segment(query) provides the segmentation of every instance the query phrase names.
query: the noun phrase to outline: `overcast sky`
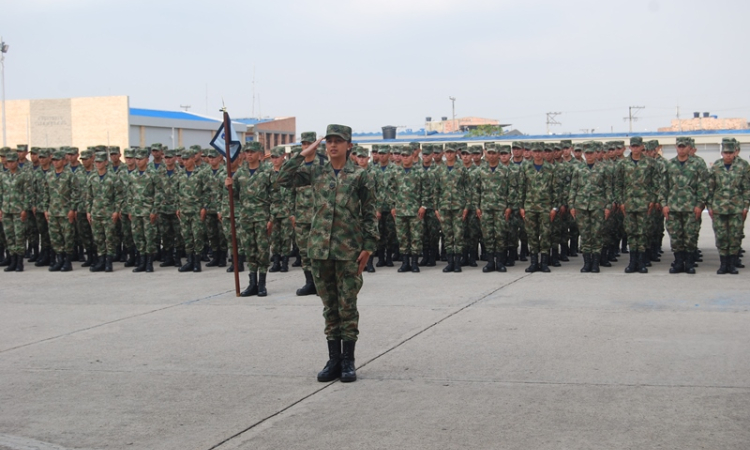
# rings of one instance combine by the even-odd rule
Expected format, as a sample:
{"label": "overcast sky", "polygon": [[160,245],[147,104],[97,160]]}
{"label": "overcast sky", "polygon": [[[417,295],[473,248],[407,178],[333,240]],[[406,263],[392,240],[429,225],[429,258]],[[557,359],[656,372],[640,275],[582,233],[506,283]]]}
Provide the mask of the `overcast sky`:
{"label": "overcast sky", "polygon": [[218,117],[223,98],[233,118],[253,115],[253,72],[255,76],[255,116],[297,116],[297,131],[324,131],[327,123],[344,123],[359,131],[379,131],[383,125],[423,128],[425,117],[451,116],[450,96],[456,97],[456,115],[495,118],[528,134],[545,133],[546,112],[561,112],[553,133],[579,133],[581,129],[627,131],[628,106],[645,106],[633,130],[654,131],[674,119],[679,104],[682,118],[704,110],[723,117],[750,117],[750,92],[747,88],[750,2],[738,0],[517,1],[451,0],[290,1],[104,0],[4,0],[0,20],[0,34],[10,47],[5,60],[6,99],[26,99],[118,95],[129,95],[131,107],[177,110],[183,105],[192,105],[191,111]]}

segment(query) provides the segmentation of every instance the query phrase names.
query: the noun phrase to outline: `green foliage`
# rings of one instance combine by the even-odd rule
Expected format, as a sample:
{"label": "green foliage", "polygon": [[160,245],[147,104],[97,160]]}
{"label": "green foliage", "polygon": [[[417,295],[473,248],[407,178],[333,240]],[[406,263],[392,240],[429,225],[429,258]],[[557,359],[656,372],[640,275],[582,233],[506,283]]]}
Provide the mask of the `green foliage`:
{"label": "green foliage", "polygon": [[475,137],[494,136],[498,136],[503,135],[503,130],[501,126],[497,125],[481,125],[473,129],[468,132],[464,137]]}

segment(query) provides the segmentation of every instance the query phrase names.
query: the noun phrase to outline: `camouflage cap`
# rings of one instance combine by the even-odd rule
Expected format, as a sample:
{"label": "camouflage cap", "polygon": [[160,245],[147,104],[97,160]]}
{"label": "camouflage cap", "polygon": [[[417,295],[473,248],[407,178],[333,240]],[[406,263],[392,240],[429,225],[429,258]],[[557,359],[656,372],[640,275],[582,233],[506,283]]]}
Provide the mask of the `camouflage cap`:
{"label": "camouflage cap", "polygon": [[431,144],[423,144],[422,147],[421,153],[424,155],[431,155],[433,152],[433,145]]}
{"label": "camouflage cap", "polygon": [[326,133],[326,139],[330,136],[337,136],[346,141],[351,141],[351,137],[352,131],[351,127],[343,125],[337,124],[331,124],[327,126]]}
{"label": "camouflage cap", "polygon": [[[503,144],[505,145],[496,145],[495,148],[496,149],[498,153],[502,154],[511,152],[511,145],[507,145]],[[490,151],[489,148],[488,151]]]}
{"label": "camouflage cap", "polygon": [[560,143],[556,142],[551,144],[550,144],[553,149],[557,151],[562,150],[562,147]]}
{"label": "camouflage cap", "polygon": [[0,156],[6,156],[9,151],[10,153],[11,149],[8,147],[4,147],[0,148]]}
{"label": "camouflage cap", "polygon": [[390,151],[390,146],[384,145],[380,145],[377,150],[379,154],[388,154]]}
{"label": "camouflage cap", "polygon": [[194,151],[197,152],[202,150],[201,146],[199,145],[191,145],[189,148],[189,149]]}
{"label": "camouflage cap", "polygon": [[120,154],[120,147],[118,146],[109,146],[108,149],[108,153],[111,154]]}
{"label": "camouflage cap", "polygon": [[543,150],[543,145],[539,145],[541,144],[539,143],[533,142],[535,143],[530,143],[530,150],[533,152],[542,152]]}
{"label": "camouflage cap", "polygon": [[602,142],[596,141],[592,141],[592,143],[597,152],[602,152],[604,149],[604,145]]}
{"label": "camouflage cap", "polygon": [[582,152],[583,150],[583,145],[579,143],[577,143],[573,145],[573,151],[576,152]]}
{"label": "camouflage cap", "polygon": [[468,143],[464,142],[459,142],[458,145],[459,148],[462,149],[467,149],[468,147]]}
{"label": "camouflage cap", "polygon": [[537,146],[535,142],[529,141],[523,141],[525,142],[521,142],[523,150],[529,150],[533,151]]}
{"label": "camouflage cap", "polygon": [[132,148],[126,148],[123,152],[124,158],[135,158],[136,152],[136,150]]}
{"label": "camouflage cap", "polygon": [[553,144],[549,143],[543,143],[542,145],[544,153],[545,152],[552,152],[554,151]]}
{"label": "camouflage cap", "polygon": [[[38,154],[40,158],[45,158],[50,157],[53,152],[54,149],[50,148],[40,148]],[[64,150],[62,154],[65,154]],[[63,151],[61,150],[55,150],[58,151]]]}
{"label": "camouflage cap", "polygon": [[432,147],[433,153],[443,153],[444,151],[444,146],[441,142],[440,144],[432,144]]}
{"label": "camouflage cap", "polygon": [[38,154],[41,149],[40,147],[31,147],[31,150],[30,148],[29,153],[34,154]]}
{"label": "camouflage cap", "polygon": [[144,159],[149,158],[149,153],[150,155],[149,149],[143,148],[135,151],[135,158],[138,159]]}
{"label": "camouflage cap", "polygon": [[647,150],[649,151],[653,151],[657,149],[658,145],[659,145],[658,140],[650,140],[645,143],[645,145]]}
{"label": "camouflage cap", "polygon": [[614,141],[609,141],[605,143],[606,148],[609,149],[614,150],[616,147],[616,142]]}
{"label": "camouflage cap", "polygon": [[730,153],[734,153],[736,150],[736,145],[734,142],[730,141],[725,141],[727,142],[722,142],[722,152]]}
{"label": "camouflage cap", "polygon": [[164,152],[164,157],[167,158],[172,158],[177,156],[177,151],[174,149],[165,149]]}
{"label": "camouflage cap", "polygon": [[468,147],[468,149],[469,153],[474,154],[481,154],[483,153],[483,149],[482,145],[472,145]]}
{"label": "camouflage cap", "polygon": [[316,134],[317,133],[313,131],[311,132],[305,132],[301,133],[300,142],[309,142],[311,143],[317,140]]}
{"label": "camouflage cap", "polygon": [[562,149],[569,148],[573,147],[572,146],[572,140],[561,140],[560,143]]}
{"label": "camouflage cap", "polygon": [[614,141],[617,149],[621,149],[625,148],[625,142],[623,141],[617,140],[619,141]]}
{"label": "camouflage cap", "polygon": [[94,154],[93,150],[89,149],[85,149],[80,152],[80,159],[85,160],[90,158],[95,155]]}
{"label": "camouflage cap", "polygon": [[194,158],[197,153],[195,149],[191,146],[191,148],[183,149],[182,150],[180,154],[181,158],[184,159]]}
{"label": "camouflage cap", "polygon": [[204,149],[203,150],[203,156],[207,157],[212,158],[220,156],[220,153],[215,149],[211,147],[208,148]]}
{"label": "camouflage cap", "polygon": [[79,149],[76,147],[66,147],[65,150],[66,154],[68,154],[70,155],[79,153]]}
{"label": "camouflage cap", "polygon": [[17,147],[17,151],[28,151],[29,146],[26,144],[18,144]]}
{"label": "camouflage cap", "polygon": [[517,148],[522,149],[524,148],[524,144],[520,141],[513,141],[511,145],[512,148]]}
{"label": "camouflage cap", "polygon": [[[402,155],[403,153],[402,154],[403,149],[401,145],[392,145],[391,148],[391,154],[398,155]],[[408,151],[407,154],[409,153]]]}
{"label": "camouflage cap", "polygon": [[445,151],[448,152],[455,152],[458,150],[459,146],[457,142],[450,142],[445,144]]}
{"label": "camouflage cap", "polygon": [[285,148],[282,146],[275,146],[277,147],[273,147],[270,151],[270,155],[273,157],[283,157],[285,153]]}
{"label": "camouflage cap", "polygon": [[[62,160],[66,159],[66,154],[64,151],[60,150],[57,150],[53,152],[51,156],[52,160]],[[46,149],[44,150],[48,150],[50,149]]]}
{"label": "camouflage cap", "polygon": [[262,152],[264,151],[263,146],[260,142],[254,141],[250,142],[247,142],[243,147],[243,151],[246,152]]}
{"label": "camouflage cap", "polygon": [[108,161],[108,157],[106,153],[96,153],[95,158],[95,162],[106,162]]}
{"label": "camouflage cap", "polygon": [[17,152],[11,151],[6,151],[5,157],[6,155],[6,161],[11,162],[18,161],[19,158]]}
{"label": "camouflage cap", "polygon": [[644,145],[643,140],[643,138],[639,136],[634,136],[630,138],[630,142],[629,140],[631,146],[639,146]]}
{"label": "camouflage cap", "polygon": [[487,149],[494,148],[496,147],[496,143],[494,142],[485,142],[484,144],[484,148]]}
{"label": "camouflage cap", "polygon": [[164,146],[160,143],[155,143],[150,146],[150,150],[153,151],[162,151],[164,150]]}
{"label": "camouflage cap", "polygon": [[582,146],[583,148],[583,152],[586,153],[595,153],[596,150],[595,150],[594,146],[588,143],[584,143],[583,145],[579,144],[575,145],[578,146]]}

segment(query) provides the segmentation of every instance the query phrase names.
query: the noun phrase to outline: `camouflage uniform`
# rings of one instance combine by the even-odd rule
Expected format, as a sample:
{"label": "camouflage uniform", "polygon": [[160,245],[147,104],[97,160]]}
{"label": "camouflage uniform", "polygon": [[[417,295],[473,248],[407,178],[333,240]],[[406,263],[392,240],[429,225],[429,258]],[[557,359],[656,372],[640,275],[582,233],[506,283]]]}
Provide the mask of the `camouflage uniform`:
{"label": "camouflage uniform", "polygon": [[[33,181],[34,195],[34,202],[32,206],[36,211],[32,218],[35,222],[35,226],[39,237],[40,251],[39,257],[36,261],[38,266],[47,265],[41,261],[44,260],[49,261],[49,253],[51,249],[51,245],[48,222],[43,212],[42,203],[42,198],[44,187],[46,173],[40,165],[30,167]],[[33,147],[29,153],[39,155],[49,155],[49,150]],[[32,247],[36,252],[36,246]]]}
{"label": "camouflage uniform", "polygon": [[[505,271],[505,250],[508,245],[506,238],[509,225],[506,219],[506,210],[510,211],[516,206],[515,201],[517,194],[516,177],[510,168],[499,163],[494,167],[487,165],[479,168],[476,173],[472,203],[476,205],[476,210],[469,213],[476,215],[477,211],[481,211],[480,223],[484,240],[484,248],[488,255],[488,263],[482,271],[487,272],[494,270]],[[510,146],[503,145],[487,147],[487,153],[510,153]]]}
{"label": "camouflage uniform", "polygon": [[[111,171],[106,171],[103,176],[94,171],[87,181],[86,192],[87,210],[91,217],[91,227],[95,242],[100,255],[107,255],[107,258],[113,258],[116,253],[117,238],[115,225],[112,216],[121,209],[119,194],[120,185],[117,175]],[[96,163],[106,161],[106,155],[98,154],[95,158]]]}
{"label": "camouflage uniform", "polygon": [[395,209],[396,230],[400,251],[402,255],[403,263],[399,271],[403,272],[407,270],[418,272],[417,258],[422,244],[423,220],[417,216],[421,208],[433,207],[430,194],[431,190],[430,178],[422,168],[413,166],[409,169],[402,167],[396,170],[390,180],[390,190],[393,194],[392,198],[391,209]]}
{"label": "camouflage uniform", "polygon": [[[26,212],[26,220],[29,220],[28,211],[30,210],[33,199],[30,174],[17,168],[14,174],[8,169],[0,175],[0,210],[2,214],[2,221],[6,239],[7,248],[11,255],[22,260],[24,255],[27,231],[25,220],[21,220],[21,213]],[[10,151],[5,158],[9,162],[18,161],[18,153]]]}
{"label": "camouflage uniform", "polygon": [[[519,202],[525,213],[525,227],[529,242],[529,248],[532,258],[531,264],[527,271],[532,272],[540,269],[538,258],[541,252],[541,267],[542,271],[548,271],[551,227],[550,214],[553,209],[559,202],[556,197],[556,188],[554,167],[545,161],[538,167],[532,162],[522,166],[519,175]],[[542,151],[541,146],[537,146],[532,150],[538,152]]]}
{"label": "camouflage uniform", "polygon": [[[298,171],[305,158],[298,153],[283,165],[278,183],[287,186],[311,184],[315,198],[315,212],[310,233],[309,252],[312,262],[313,275],[318,294],[323,300],[326,338],[332,342],[344,340],[344,353],[348,352],[346,342],[356,342],[359,333],[358,324],[357,295],[364,280],[358,273],[357,259],[362,251],[375,252],[378,240],[375,212],[375,196],[371,181],[365,172],[348,161],[337,174],[329,163],[323,166],[313,165],[305,171]],[[351,128],[339,125],[329,125],[326,136],[336,135],[347,141],[351,140]],[[352,352],[354,344],[349,344]]]}
{"label": "camouflage uniform", "polygon": [[[390,260],[392,247],[397,244],[395,229],[395,220],[390,212],[390,205],[392,204],[390,186],[390,178],[394,172],[398,167],[387,161],[385,165],[381,162],[374,175],[373,180],[376,196],[376,210],[381,214],[378,222],[379,234],[378,254],[379,260],[376,266],[381,267],[386,265],[393,266]],[[384,159],[383,155],[389,156],[391,150],[390,146],[382,145],[378,147],[378,152]]]}
{"label": "camouflage uniform", "polygon": [[[200,262],[200,254],[205,244],[204,238],[205,234],[205,228],[200,219],[200,212],[208,205],[208,182],[205,171],[196,168],[192,171],[182,170],[177,175],[177,202],[176,206],[180,217],[180,227],[184,241],[186,253],[192,258],[194,265],[196,257]],[[187,149],[182,152],[183,159],[196,157],[195,150]]]}
{"label": "camouflage uniform", "polygon": [[[225,257],[228,247],[228,239],[225,235],[218,217],[221,206],[220,202],[225,189],[224,182],[227,176],[226,165],[222,163],[217,169],[213,169],[210,165],[206,170],[207,176],[208,202],[205,223],[208,241],[213,254],[213,260],[206,266],[225,266]],[[214,149],[207,150],[209,157],[213,158],[219,156],[218,152]]]}
{"label": "camouflage uniform", "polygon": [[[309,185],[295,185],[292,188],[294,208],[295,226],[294,225],[295,238],[300,254],[302,267],[304,271],[311,272],[311,264],[307,249],[314,208],[312,187]],[[316,141],[314,132],[308,135],[302,133],[302,141],[309,142]],[[298,170],[302,170],[317,163],[314,160],[309,163],[303,163],[303,166]]]}
{"label": "camouflage uniform", "polygon": [[[284,272],[288,271],[288,258],[292,245],[292,237],[293,229],[291,221],[293,201],[292,193],[292,189],[275,184],[279,172],[274,171],[272,167],[270,176],[271,182],[274,185],[271,191],[270,215],[272,223],[272,229],[270,238],[271,248],[274,258],[274,267],[279,266],[278,259],[282,259],[282,264],[277,268]],[[275,157],[283,157],[285,152],[284,147],[276,147],[271,150],[271,155]]]}
{"label": "camouflage uniform", "polygon": [[[440,223],[435,214],[434,203],[435,164],[434,163],[429,166],[422,165],[422,170],[424,170],[429,182],[430,190],[426,195],[429,196],[432,206],[426,209],[424,219],[422,246],[423,256],[423,264],[427,266],[434,266],[439,255],[440,231]],[[422,154],[424,158],[432,158],[433,149],[433,145],[425,143],[422,147]]]}
{"label": "camouflage uniform", "polygon": [[[71,256],[75,249],[75,224],[70,222],[68,215],[70,211],[74,212],[79,209],[78,205],[81,200],[81,189],[79,178],[64,167],[62,172],[58,173],[53,169],[46,173],[42,189],[42,195],[40,212],[45,210],[49,215],[49,227],[51,243],[55,252],[59,255]],[[56,159],[65,159],[65,152],[59,151],[52,157]]]}
{"label": "camouflage uniform", "polygon": [[[73,174],[77,177],[82,197],[78,204],[75,227],[76,237],[76,243],[86,250],[88,256],[91,261],[88,261],[87,266],[93,263],[94,255],[96,251],[91,225],[87,218],[87,201],[86,196],[89,177],[96,173],[95,170],[87,171],[83,165],[81,164],[74,166],[68,166]],[[93,157],[93,150],[87,149],[80,152],[81,159],[88,159]]]}
{"label": "camouflage uniform", "polygon": [[[480,168],[472,162],[471,166],[465,167],[468,173],[467,208],[469,212],[465,221],[463,231],[464,247],[463,245],[464,257],[462,263],[475,267],[478,256],[478,247],[482,239],[482,231],[479,219],[476,215],[476,206],[473,194],[475,187],[478,182],[478,176]],[[471,155],[482,154],[482,147],[478,145],[472,145],[465,150]]]}
{"label": "camouflage uniform", "polygon": [[[160,184],[162,192],[162,200],[158,205],[159,221],[164,249],[166,254],[177,253],[176,250],[181,248],[180,244],[182,241],[180,222],[176,214],[179,194],[179,186],[180,174],[183,170],[177,164],[172,172],[167,169],[165,164],[163,171],[156,171],[161,180]],[[176,150],[166,150],[165,155],[171,158],[176,155]]]}
{"label": "camouflage uniform", "polygon": [[[470,185],[469,174],[460,162],[456,161],[455,166],[441,165],[434,171],[434,202],[440,214],[441,226],[445,243],[445,248],[448,255],[449,267],[463,250],[463,230],[464,226],[463,215],[469,205]],[[457,151],[457,146],[453,142],[446,145],[446,150]],[[456,266],[461,266],[456,260]]]}
{"label": "camouflage uniform", "polygon": [[[125,195],[129,213],[131,217],[132,237],[138,251],[142,257],[148,256],[152,257],[156,254],[158,247],[155,224],[151,220],[151,216],[157,216],[159,206],[162,202],[162,196],[163,190],[158,175],[154,172],[136,169],[128,175],[130,177],[128,189]],[[137,149],[136,154],[136,159],[148,158],[148,149]]]}

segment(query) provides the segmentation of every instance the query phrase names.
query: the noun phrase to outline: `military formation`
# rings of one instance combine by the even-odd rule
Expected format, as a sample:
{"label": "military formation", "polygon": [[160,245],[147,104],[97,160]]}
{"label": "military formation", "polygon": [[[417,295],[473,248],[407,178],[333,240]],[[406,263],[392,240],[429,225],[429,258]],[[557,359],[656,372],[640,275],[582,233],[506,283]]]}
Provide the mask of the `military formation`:
{"label": "military formation", "polygon": [[[463,142],[360,146],[352,146],[351,161],[371,179],[379,237],[377,249],[367,262],[367,272],[400,263],[396,271],[414,273],[445,260],[444,272],[456,273],[485,261],[482,272],[504,272],[518,263],[528,262],[525,272],[548,272],[582,253],[582,272],[597,273],[628,253],[627,273],[647,273],[652,262],[660,261],[666,229],[674,256],[669,273],[694,273],[702,257],[697,245],[704,208],[711,217],[721,261],[717,274],[736,274],[741,267],[744,222],[750,202],[750,165],[739,156],[740,144],[732,138],[722,141],[721,156],[710,168],[696,154],[695,142],[686,136],[676,138],[677,156],[669,161],[661,156],[660,142],[633,137],[629,141],[587,142],[573,145],[571,141],[468,144]],[[277,182],[284,162],[316,141],[316,133],[307,131],[289,155],[283,147],[272,148],[268,159],[260,142],[247,143],[228,174],[224,158],[215,150],[197,147],[170,149],[156,143],[148,148],[90,147],[81,151],[74,147],[1,149],[3,169],[0,175],[0,248],[4,272],[23,271],[25,261],[57,271],[71,271],[76,260],[93,272],[112,272],[117,261],[136,272],[153,272],[155,260],[161,268],[174,267],[180,272],[202,272],[202,266],[234,268],[230,257],[229,185],[233,185],[239,254],[238,271],[249,270],[249,285],[241,294],[267,296],[266,272],[287,272],[290,265],[302,268],[305,279],[297,295],[317,295],[307,248],[315,207],[311,186]],[[324,142],[303,161],[306,168],[328,163]]]}

